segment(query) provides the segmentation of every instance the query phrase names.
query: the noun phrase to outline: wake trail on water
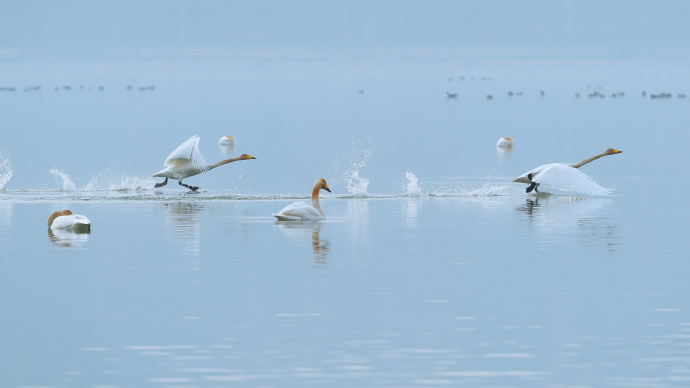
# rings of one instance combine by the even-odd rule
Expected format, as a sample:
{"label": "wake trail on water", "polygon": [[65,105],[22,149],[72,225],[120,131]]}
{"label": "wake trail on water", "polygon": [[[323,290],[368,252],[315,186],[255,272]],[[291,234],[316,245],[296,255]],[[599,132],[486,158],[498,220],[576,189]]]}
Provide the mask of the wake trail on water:
{"label": "wake trail on water", "polygon": [[[149,177],[143,177],[121,172],[114,172],[108,169],[97,172],[83,187],[79,187],[72,179],[69,174],[54,167],[50,171],[58,186],[44,190],[8,190],[2,189],[12,176],[9,160],[0,154],[0,189],[7,200],[7,194],[15,193],[20,194],[19,199],[53,199],[57,194],[62,199],[89,200],[93,199],[122,200],[269,200],[308,199],[308,195],[284,193],[271,193],[249,194],[228,193],[221,190],[208,190],[194,193],[177,189],[167,189],[154,188],[155,180]],[[412,171],[406,171],[402,178],[402,191],[382,194],[373,194],[369,192],[371,181],[362,172],[372,154],[365,149],[358,160],[349,162],[347,169],[341,171],[344,185],[347,189],[347,193],[323,194],[325,198],[365,198],[482,197],[505,196],[525,196],[522,185],[509,184],[509,178],[481,177],[447,177],[434,181],[422,183]]]}

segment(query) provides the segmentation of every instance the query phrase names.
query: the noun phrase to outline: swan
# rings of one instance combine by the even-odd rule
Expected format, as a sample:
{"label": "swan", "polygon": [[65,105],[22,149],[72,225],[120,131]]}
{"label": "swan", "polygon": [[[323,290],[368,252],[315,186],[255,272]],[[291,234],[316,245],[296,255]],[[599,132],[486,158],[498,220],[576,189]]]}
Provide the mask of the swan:
{"label": "swan", "polygon": [[512,182],[517,182],[531,184],[526,190],[527,194],[533,190],[538,193],[537,187],[541,184],[552,186],[563,190],[580,192],[591,195],[604,195],[610,193],[611,190],[603,187],[594,182],[590,177],[578,170],[578,168],[597,159],[607,155],[622,153],[621,151],[610,148],[605,151],[592,157],[573,164],[561,163],[554,163],[542,165],[522,175]]}
{"label": "swan", "polygon": [[320,220],[325,219],[325,215],[319,205],[319,191],[322,189],[331,192],[325,180],[321,178],[315,182],[311,196],[311,204],[304,202],[295,202],[287,206],[276,214],[272,215],[280,221],[291,221],[314,220]]}
{"label": "swan", "polygon": [[69,230],[77,232],[90,232],[90,220],[86,217],[82,215],[74,214],[69,210],[61,210],[53,213],[49,216],[47,222],[49,229],[54,230]]}
{"label": "swan", "polygon": [[512,147],[513,143],[512,139],[509,137],[504,137],[499,139],[496,145],[498,147],[503,147],[507,148]]}
{"label": "swan", "polygon": [[193,191],[199,190],[198,186],[192,186],[182,183],[182,180],[186,178],[234,161],[252,159],[257,159],[244,153],[236,158],[226,159],[215,163],[207,164],[206,160],[200,153],[198,144],[200,139],[196,134],[183,143],[178,147],[168,156],[164,162],[166,168],[151,176],[154,177],[165,177],[165,181],[155,184],[156,188],[164,186],[168,183],[168,179],[177,179],[180,185],[188,188]]}
{"label": "swan", "polygon": [[233,145],[237,143],[236,139],[232,136],[228,135],[229,136],[224,136],[220,138],[219,143],[219,145]]}

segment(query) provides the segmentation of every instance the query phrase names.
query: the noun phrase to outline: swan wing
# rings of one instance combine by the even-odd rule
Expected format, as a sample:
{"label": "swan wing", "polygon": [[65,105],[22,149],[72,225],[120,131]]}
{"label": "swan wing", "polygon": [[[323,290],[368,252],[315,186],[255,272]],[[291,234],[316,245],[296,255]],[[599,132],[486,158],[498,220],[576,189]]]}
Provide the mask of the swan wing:
{"label": "swan wing", "polygon": [[558,163],[554,163],[546,166],[537,173],[533,181],[542,185],[547,185],[562,190],[579,192],[584,194],[597,196],[610,194],[611,190],[598,185],[594,180],[579,170],[570,166]]}
{"label": "swan wing", "polygon": [[75,214],[71,214],[73,215],[60,216],[54,219],[53,223],[51,225],[51,229],[72,229],[78,227],[90,225],[90,221],[86,216]]}
{"label": "swan wing", "polygon": [[322,219],[324,218],[318,210],[309,204],[305,202],[295,202],[283,208],[280,212],[272,215],[279,220],[309,220]]}
{"label": "swan wing", "polygon": [[195,135],[176,148],[165,160],[164,165],[168,167],[176,167],[184,164],[188,164],[203,171],[207,170],[207,163],[205,159],[201,154],[199,148],[199,144],[200,136]]}

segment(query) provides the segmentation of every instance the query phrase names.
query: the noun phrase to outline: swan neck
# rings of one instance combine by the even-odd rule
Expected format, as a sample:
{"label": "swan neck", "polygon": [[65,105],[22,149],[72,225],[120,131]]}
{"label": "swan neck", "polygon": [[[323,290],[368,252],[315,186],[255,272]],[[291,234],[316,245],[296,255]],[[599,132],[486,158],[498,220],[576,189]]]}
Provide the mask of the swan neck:
{"label": "swan neck", "polygon": [[577,163],[571,164],[571,167],[576,168],[578,168],[599,158],[606,155],[605,151],[604,153],[599,154],[589,158],[583,160]]}
{"label": "swan neck", "polygon": [[218,162],[212,163],[206,166],[206,169],[209,170],[225,164],[233,162],[238,160],[241,158],[237,157],[239,158],[233,158],[222,160]]}
{"label": "swan neck", "polygon": [[47,224],[49,228],[51,227],[53,222],[54,222],[55,218],[56,218],[60,215],[56,213],[54,213],[50,215],[47,221]]}
{"label": "swan neck", "polygon": [[319,195],[320,187],[316,185],[315,185],[312,192],[311,197],[311,206],[318,210],[321,215],[325,216],[319,205]]}

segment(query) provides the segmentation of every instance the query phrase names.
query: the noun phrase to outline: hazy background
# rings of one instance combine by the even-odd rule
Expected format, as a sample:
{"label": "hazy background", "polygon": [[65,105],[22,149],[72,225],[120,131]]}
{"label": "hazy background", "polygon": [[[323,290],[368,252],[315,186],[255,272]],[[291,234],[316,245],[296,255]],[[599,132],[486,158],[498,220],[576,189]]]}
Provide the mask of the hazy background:
{"label": "hazy background", "polygon": [[419,61],[473,60],[478,61],[528,60],[565,61],[688,61],[690,37],[687,25],[690,3],[683,1],[436,1],[189,1],[8,1],[0,3],[0,59],[4,64],[127,63],[166,61],[199,61],[239,60],[268,61],[294,59],[316,61],[408,60]]}

